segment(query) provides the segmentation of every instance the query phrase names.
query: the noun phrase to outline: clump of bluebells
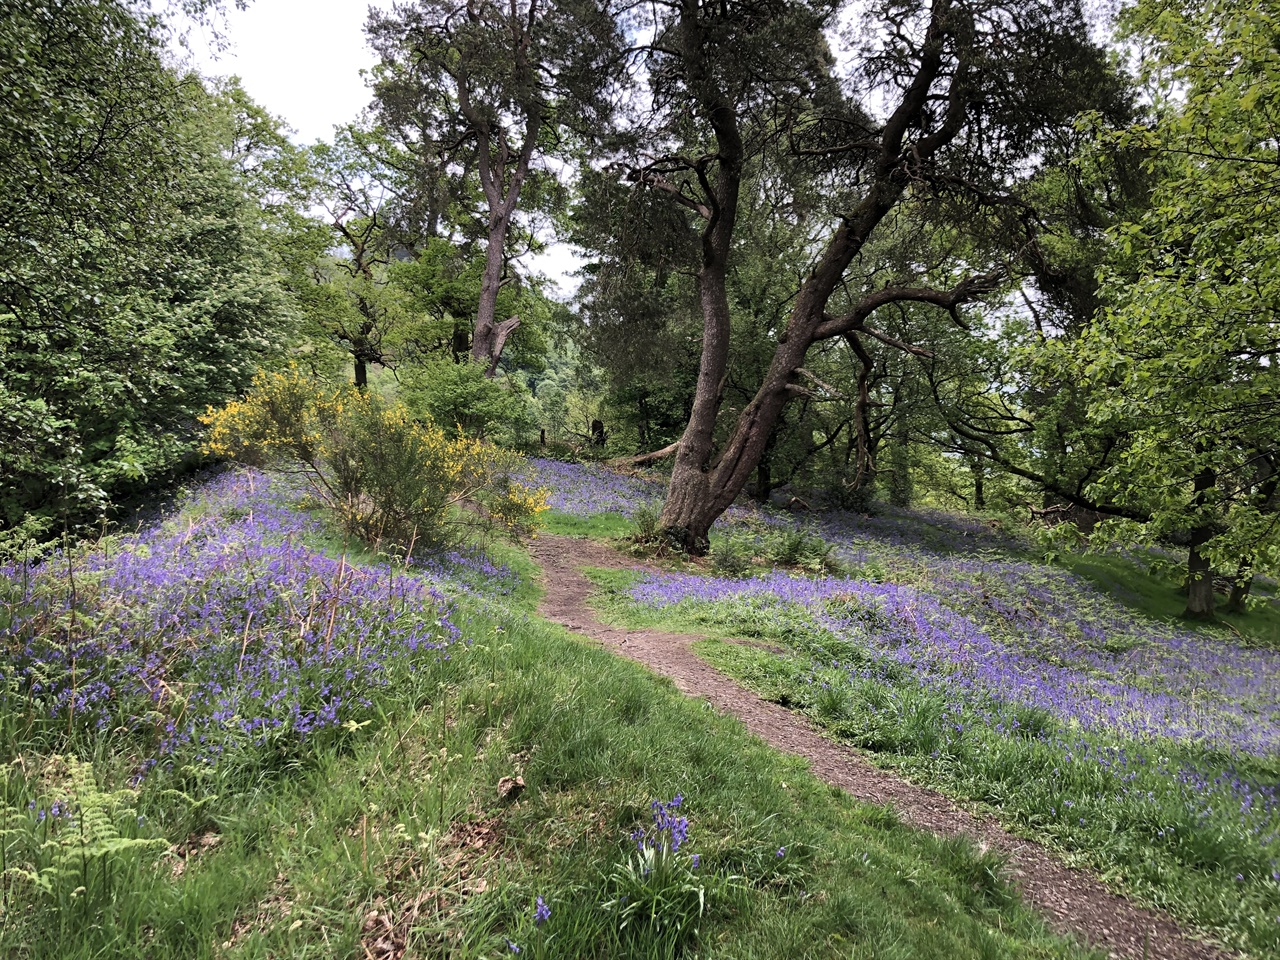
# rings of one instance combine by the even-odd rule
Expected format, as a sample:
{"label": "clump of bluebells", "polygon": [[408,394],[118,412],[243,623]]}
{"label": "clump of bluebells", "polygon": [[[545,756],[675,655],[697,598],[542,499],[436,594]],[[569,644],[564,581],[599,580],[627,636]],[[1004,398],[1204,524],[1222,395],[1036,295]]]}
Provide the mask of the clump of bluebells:
{"label": "clump of bluebells", "polygon": [[603,907],[615,915],[619,935],[659,944],[673,953],[696,936],[699,922],[705,914],[712,894],[725,885],[701,872],[701,858],[697,853],[682,852],[689,838],[689,819],[680,812],[685,799],[678,793],[670,800],[654,799],[650,805],[651,825],[634,830],[630,836],[634,849],[608,878],[610,898]]}
{"label": "clump of bluebells", "polygon": [[392,689],[402,698],[424,680],[423,665],[443,661],[461,637],[441,579],[388,566],[360,568],[308,545],[317,523],[293,507],[288,486],[254,471],[229,472],[200,490],[179,517],[69,557],[61,556],[0,571],[0,648],[8,668],[0,688],[0,720],[8,750],[75,751],[102,740],[139,757],[139,775],[159,766],[218,763],[231,754],[289,759],[311,741],[341,736],[378,715],[374,703]]}
{"label": "clump of bluebells", "polygon": [[662,497],[663,489],[661,482],[641,477],[624,475],[602,467],[588,464],[574,464],[551,460],[534,458],[528,461],[533,480],[549,489],[548,507],[558,512],[579,515],[614,513],[630,518],[637,508]]}
{"label": "clump of bluebells", "polygon": [[638,852],[643,855],[648,851],[668,852],[673,855],[677,853],[688,837],[689,818],[677,814],[683,802],[683,796],[677,793],[671,801],[652,800],[651,809],[653,822],[650,828],[639,828],[631,834],[631,839],[636,843]]}

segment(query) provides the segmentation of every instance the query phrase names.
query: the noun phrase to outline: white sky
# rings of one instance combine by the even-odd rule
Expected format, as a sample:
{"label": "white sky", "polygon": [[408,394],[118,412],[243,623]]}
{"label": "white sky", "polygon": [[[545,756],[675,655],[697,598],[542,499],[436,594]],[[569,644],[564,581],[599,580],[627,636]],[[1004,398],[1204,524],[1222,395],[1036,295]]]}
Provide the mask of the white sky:
{"label": "white sky", "polygon": [[[366,0],[252,0],[247,10],[229,9],[222,31],[230,44],[227,50],[215,54],[206,36],[197,28],[190,36],[190,55],[200,72],[214,76],[238,75],[250,97],[296,130],[293,139],[301,144],[330,139],[334,126],[353,121],[370,100],[359,70],[373,66],[375,58],[365,41],[363,29],[370,3]],[[389,0],[371,4],[380,7],[389,6]]]}

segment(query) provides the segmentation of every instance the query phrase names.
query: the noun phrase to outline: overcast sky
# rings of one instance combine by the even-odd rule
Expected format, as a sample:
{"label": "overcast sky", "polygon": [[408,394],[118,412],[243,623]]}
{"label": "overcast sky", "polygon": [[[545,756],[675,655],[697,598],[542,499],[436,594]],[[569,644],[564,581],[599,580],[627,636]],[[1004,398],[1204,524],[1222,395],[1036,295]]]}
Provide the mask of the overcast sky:
{"label": "overcast sky", "polygon": [[[367,0],[252,0],[247,10],[229,10],[223,30],[230,45],[228,49],[215,55],[205,35],[198,28],[190,36],[191,55],[200,71],[211,76],[238,75],[252,98],[295,130],[294,140],[303,143],[330,138],[334,126],[354,120],[370,99],[359,70],[373,66],[374,58],[364,39],[363,27],[370,4]],[[383,0],[372,5],[389,7],[389,0]]]}

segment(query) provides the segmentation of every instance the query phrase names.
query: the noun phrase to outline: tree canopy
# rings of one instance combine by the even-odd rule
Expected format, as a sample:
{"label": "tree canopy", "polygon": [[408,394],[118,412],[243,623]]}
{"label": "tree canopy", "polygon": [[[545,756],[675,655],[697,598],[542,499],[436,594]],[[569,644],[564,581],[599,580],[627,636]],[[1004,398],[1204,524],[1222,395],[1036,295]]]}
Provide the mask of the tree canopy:
{"label": "tree canopy", "polygon": [[[244,391],[255,369],[291,358],[321,377],[351,377],[360,390],[401,392],[417,415],[504,441],[590,445],[647,462],[673,457],[661,528],[684,549],[706,550],[711,524],[744,492],[766,501],[781,487],[866,510],[879,495],[903,505],[920,495],[1080,522],[1098,545],[1118,537],[1187,548],[1191,614],[1211,615],[1213,576],[1234,581],[1233,606],[1243,605],[1253,574],[1280,568],[1276,289],[1277,22],[1269,5],[1252,0],[1139,0],[1127,8],[1109,45],[1078,3],[887,0],[852,7],[830,0],[610,4],[604,0],[529,0],[511,4],[418,0],[371,12],[366,29],[379,61],[369,77],[370,109],[322,143],[302,146],[233,79],[205,81],[165,65],[166,21],[131,2],[17,0],[0,17],[0,97],[15,105],[0,135],[0,224],[9,254],[0,269],[1,520],[10,539],[88,521],[130,490],[188,462],[202,409]],[[557,304],[529,258],[553,241],[572,243],[587,259],[573,303]],[[206,19],[217,3],[170,5]]]}

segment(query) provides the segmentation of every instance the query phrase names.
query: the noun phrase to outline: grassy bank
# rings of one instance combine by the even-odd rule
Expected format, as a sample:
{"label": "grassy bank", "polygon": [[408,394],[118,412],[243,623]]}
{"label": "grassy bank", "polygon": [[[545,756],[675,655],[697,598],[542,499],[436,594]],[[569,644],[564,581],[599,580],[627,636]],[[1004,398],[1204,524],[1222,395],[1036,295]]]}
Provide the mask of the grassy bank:
{"label": "grassy bank", "polygon": [[1015,901],[994,862],[965,845],[921,836],[882,810],[850,801],[668,684],[533,617],[528,559],[507,548],[504,567],[472,558],[412,570],[333,550],[322,526],[295,510],[277,487],[243,479],[199,496],[157,530],[97,545],[63,567],[6,570],[0,620],[7,670],[0,711],[4,748],[0,953],[19,958],[525,956],[564,957],[1073,957],[1085,954],[1055,937]]}
{"label": "grassy bank", "polygon": [[[1169,909],[1259,957],[1280,950],[1280,803],[1276,799],[1280,765],[1266,750],[1228,749],[1164,731],[1160,722],[1116,712],[1104,704],[1087,714],[1052,690],[1037,702],[1018,701],[1019,691],[984,679],[998,648],[985,651],[946,605],[931,607],[921,589],[782,574],[739,579],[673,574],[645,578],[621,571],[592,571],[603,612],[615,622],[709,635],[694,648],[709,662],[769,699],[804,712],[842,741],[867,749],[877,761],[960,798],[993,808],[1012,828],[1045,841],[1147,902]],[[1025,633],[1008,650],[1025,657],[1027,644],[1059,672],[1072,654],[1066,645],[1036,647]],[[1115,647],[1089,662],[1099,665],[1129,653],[1135,637],[1113,630],[1100,633],[1099,644]],[[1024,612],[990,580],[982,607]],[[1131,698],[1128,709],[1166,702],[1157,684],[1148,686],[1148,699]],[[770,648],[725,642],[730,636],[766,641]],[[949,653],[936,661],[930,630]],[[1222,736],[1248,742],[1241,728],[1229,728]],[[1196,712],[1212,708],[1212,693],[1205,691]],[[1052,615],[1047,603],[1034,612],[1039,619]]]}

